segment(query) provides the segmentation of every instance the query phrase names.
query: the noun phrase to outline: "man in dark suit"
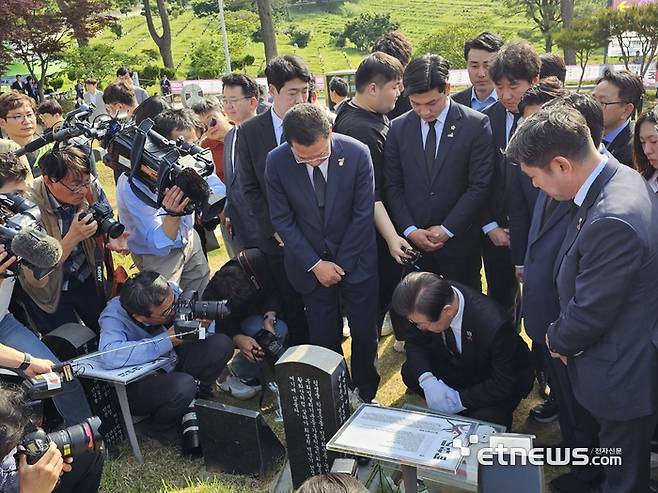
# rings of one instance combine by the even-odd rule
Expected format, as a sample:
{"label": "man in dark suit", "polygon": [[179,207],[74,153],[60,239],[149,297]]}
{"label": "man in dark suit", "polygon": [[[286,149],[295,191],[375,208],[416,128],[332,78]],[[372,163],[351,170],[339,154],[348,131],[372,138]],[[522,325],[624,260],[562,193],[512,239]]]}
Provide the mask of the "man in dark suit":
{"label": "man in dark suit", "polygon": [[490,124],[487,117],[466,107],[453,102],[449,98],[450,86],[448,82],[449,68],[448,61],[437,55],[427,55],[411,62],[404,71],[403,81],[413,109],[392,122],[385,147],[384,188],[390,214],[397,229],[424,253],[419,264],[422,268],[479,289],[481,285],[477,222],[482,207],[490,192],[493,152]]}
{"label": "man in dark suit", "polygon": [[265,182],[265,163],[268,153],[286,140],[283,131],[283,119],[288,110],[297,104],[307,102],[311,77],[305,62],[301,58],[291,55],[271,59],[266,69],[270,93],[273,99],[272,105],[268,110],[245,122],[240,128],[240,137],[237,144],[237,154],[239,167],[238,174],[239,183],[256,231],[257,247],[266,254],[281,296],[292,345],[307,343],[307,329],[303,304],[299,295],[295,292],[287,278],[283,262],[283,242],[271,224]]}
{"label": "man in dark suit", "polygon": [[642,111],[642,103],[645,92],[644,85],[641,77],[626,70],[614,71],[606,69],[593,91],[592,95],[602,107],[605,125],[603,143],[608,151],[621,163],[633,167],[632,154],[633,133],[634,127],[631,119]]}
{"label": "man in dark suit", "polygon": [[493,300],[464,285],[443,279],[432,273],[410,273],[400,283],[394,292],[393,307],[401,315],[406,317],[417,329],[406,340],[407,359],[402,368],[402,378],[408,388],[424,396],[430,409],[453,414],[457,413],[477,419],[498,423],[511,428],[514,409],[532,388],[533,371],[528,348],[516,331],[512,321]]}
{"label": "man in dark suit", "polygon": [[21,75],[17,74],[15,77],[15,81],[11,84],[10,89],[18,91],[27,94],[27,86],[25,82],[23,80]]}
{"label": "man in dark suit", "polygon": [[377,260],[374,224],[374,179],[372,162],[367,146],[350,137],[331,133],[331,125],[322,109],[312,104],[302,104],[291,109],[284,119],[284,130],[288,144],[279,147],[267,156],[266,180],[272,225],[283,240],[285,267],[291,283],[303,296],[309,328],[309,342],[341,353],[342,321],[340,314],[341,300],[347,314],[352,336],[352,381],[364,401],[369,402],[375,397],[379,379],[375,365],[377,353]]}
{"label": "man in dark suit", "polygon": [[244,74],[235,73],[222,77],[223,93],[223,107],[227,117],[235,126],[224,136],[223,164],[227,198],[227,202],[224,211],[225,216],[222,227],[223,236],[233,242],[233,251],[239,251],[257,244],[255,225],[244,198],[237,175],[239,169],[237,151],[237,146],[239,125],[256,116],[256,110],[258,103],[258,84],[253,78]]}
{"label": "man in dark suit", "polygon": [[572,201],[573,218],[568,227],[553,270],[560,306],[560,317],[548,327],[546,342],[551,354],[566,363],[576,399],[599,421],[599,447],[621,449],[622,465],[604,466],[606,478],[605,491],[624,493],[648,491],[650,439],[658,418],[658,313],[655,309],[658,297],[658,199],[639,174],[622,165],[614,158],[601,155],[594,144],[583,116],[568,104],[541,110],[522,124],[508,146],[507,152],[536,185],[554,199]]}
{"label": "man in dark suit", "polygon": [[485,31],[474,38],[466,41],[464,45],[464,57],[469,78],[472,85],[452,96],[453,101],[478,111],[482,111],[496,102],[498,99],[494,84],[489,75],[489,62],[493,53],[497,52],[503,45],[503,40],[499,35]]}
{"label": "man in dark suit", "polygon": [[511,258],[510,246],[511,242],[509,231],[509,210],[510,196],[522,191],[510,189],[510,167],[504,156],[504,150],[515,130],[521,116],[518,112],[518,105],[524,93],[531,87],[537,83],[540,66],[539,57],[533,48],[525,41],[513,41],[506,44],[493,57],[490,63],[489,71],[499,97],[499,101],[483,111],[490,119],[496,154],[492,192],[483,209],[482,222],[482,253],[489,295],[497,301],[512,315],[516,314],[520,292]]}

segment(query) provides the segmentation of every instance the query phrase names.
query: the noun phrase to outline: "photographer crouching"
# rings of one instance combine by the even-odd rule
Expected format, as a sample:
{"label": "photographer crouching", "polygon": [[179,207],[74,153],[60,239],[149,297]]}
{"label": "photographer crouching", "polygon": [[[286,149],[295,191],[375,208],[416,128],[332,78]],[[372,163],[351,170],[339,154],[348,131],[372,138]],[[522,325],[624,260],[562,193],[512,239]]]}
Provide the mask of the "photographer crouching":
{"label": "photographer crouching", "polygon": [[[4,493],[96,493],[99,487],[102,473],[104,456],[97,443],[91,443],[98,437],[97,430],[91,430],[87,423],[82,423],[64,431],[53,440],[42,431],[29,434],[34,428],[28,417],[29,412],[21,394],[7,389],[0,387],[0,490]],[[59,447],[64,442],[68,443],[66,449],[74,452],[65,459]],[[91,440],[86,441],[86,433],[93,433]]]}
{"label": "photographer crouching", "polygon": [[[160,356],[170,356],[173,360],[158,373],[153,374],[129,385],[127,389],[128,400],[133,414],[151,418],[144,428],[145,433],[161,442],[172,442],[172,433],[180,423],[194,397],[209,397],[214,382],[225,367],[233,352],[234,342],[224,334],[215,334],[204,340],[184,341],[177,337],[173,324],[179,308],[177,302],[182,290],[156,272],[143,271],[129,279],[123,285],[119,296],[109,301],[99,320],[101,328],[99,348],[101,352],[115,350],[102,356],[103,365],[110,369],[142,364],[153,361]],[[200,382],[198,395],[196,380]]]}
{"label": "photographer crouching", "polygon": [[[60,242],[63,251],[61,259],[54,271],[38,285],[26,281],[25,276],[21,274],[20,281],[29,298],[24,300],[39,331],[45,334],[66,323],[78,323],[78,315],[86,326],[99,333],[98,318],[105,304],[104,279],[98,279],[98,273],[103,271],[104,248],[125,253],[127,249],[126,236],[123,232],[123,227],[114,221],[112,209],[99,182],[92,175],[89,154],[78,147],[70,145],[61,145],[42,157],[39,163],[43,175],[33,182],[30,199],[40,208],[41,220],[46,232]],[[94,240],[98,235],[109,235],[107,242]]]}

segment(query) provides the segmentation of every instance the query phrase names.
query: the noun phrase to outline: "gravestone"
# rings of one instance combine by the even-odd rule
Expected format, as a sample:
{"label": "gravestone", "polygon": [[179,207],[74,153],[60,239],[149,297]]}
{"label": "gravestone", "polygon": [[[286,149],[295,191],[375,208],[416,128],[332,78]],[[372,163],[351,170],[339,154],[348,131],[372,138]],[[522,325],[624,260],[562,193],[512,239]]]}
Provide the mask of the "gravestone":
{"label": "gravestone", "polygon": [[346,363],[343,356],[323,347],[308,345],[300,345],[288,349],[275,365],[276,380],[279,390],[289,459],[294,488],[298,488],[308,477],[329,472],[332,462],[337,455],[326,450],[326,445],[329,440],[349,417],[350,413],[348,398],[348,379]]}

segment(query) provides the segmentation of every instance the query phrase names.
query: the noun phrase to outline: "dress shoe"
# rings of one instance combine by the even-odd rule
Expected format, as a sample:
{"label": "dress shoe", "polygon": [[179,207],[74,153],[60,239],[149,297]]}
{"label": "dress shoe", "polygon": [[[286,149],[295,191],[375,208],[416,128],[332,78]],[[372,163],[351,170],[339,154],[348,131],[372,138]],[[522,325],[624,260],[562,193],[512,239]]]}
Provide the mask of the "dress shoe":
{"label": "dress shoe", "polygon": [[536,422],[541,423],[549,423],[556,420],[558,416],[558,408],[556,400],[553,398],[549,398],[549,399],[531,409],[529,413],[529,418]]}

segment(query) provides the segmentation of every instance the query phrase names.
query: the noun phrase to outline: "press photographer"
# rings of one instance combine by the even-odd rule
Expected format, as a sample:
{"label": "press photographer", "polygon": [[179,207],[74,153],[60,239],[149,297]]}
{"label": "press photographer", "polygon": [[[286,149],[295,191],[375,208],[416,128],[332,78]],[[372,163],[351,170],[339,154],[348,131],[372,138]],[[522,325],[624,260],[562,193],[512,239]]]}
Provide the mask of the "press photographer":
{"label": "press photographer", "polygon": [[153,271],[142,271],[127,281],[122,287],[120,295],[109,301],[99,320],[101,328],[99,348],[100,352],[111,351],[102,356],[103,365],[109,369],[142,364],[152,361],[161,356],[170,356],[172,361],[161,369],[165,372],[153,374],[129,385],[127,389],[128,398],[133,414],[151,417],[144,428],[145,433],[161,441],[172,441],[172,431],[177,429],[191,402],[197,395],[196,380],[200,381],[198,397],[209,397],[212,385],[225,367],[233,353],[234,345],[232,340],[224,334],[211,335],[205,339],[192,342],[184,341],[177,336],[173,325],[176,317],[176,304],[181,291],[173,282],[169,283],[164,277]]}
{"label": "press photographer", "polygon": [[55,270],[39,285],[29,284],[21,272],[20,283],[30,298],[25,301],[40,333],[48,333],[64,323],[78,323],[78,316],[92,331],[99,332],[98,318],[105,304],[106,273],[103,264],[110,259],[106,249],[122,252],[127,250],[125,235],[107,239],[108,232],[116,236],[111,207],[99,182],[91,176],[91,165],[89,157],[81,148],[69,145],[58,145],[38,162],[42,170],[42,176],[35,180],[31,192],[31,200],[38,205],[45,231],[60,242],[63,253]]}
{"label": "press photographer", "polygon": [[[181,289],[202,292],[209,281],[209,267],[203,252],[199,235],[194,229],[195,214],[203,209],[211,191],[220,199],[225,197],[225,186],[214,173],[214,167],[210,167],[204,179],[193,169],[185,169],[175,175],[175,181],[163,187],[148,187],[146,178],[132,179],[125,172],[119,179],[117,185],[117,203],[119,214],[129,233],[128,245],[135,263],[140,270],[154,270],[180,285]],[[197,143],[203,128],[190,110],[168,110],[157,116],[153,130],[166,139],[174,140],[181,139],[189,145]],[[172,173],[165,173],[161,167],[167,162],[164,157],[158,161],[158,168],[151,172],[160,177],[167,177]],[[212,211],[205,210],[202,218],[207,221],[218,215],[223,205],[220,201],[219,207]],[[170,147],[167,155],[178,157],[174,149]],[[130,159],[135,157],[134,147]],[[195,159],[190,154],[185,159]],[[171,166],[179,166],[177,162]]]}
{"label": "press photographer", "polygon": [[224,382],[218,382],[218,387],[238,399],[245,400],[254,396],[261,388],[259,364],[263,362],[273,363],[285,352],[288,328],[285,322],[277,317],[281,310],[281,302],[277,293],[267,261],[267,257],[258,248],[244,250],[225,264],[214,274],[202,297],[207,300],[215,300],[226,299],[231,309],[230,315],[218,323],[218,328],[231,337],[240,351],[231,362],[231,373]]}
{"label": "press photographer", "polygon": [[[104,454],[97,448],[100,444],[97,428],[98,418],[77,424],[68,429],[46,435],[42,430],[35,430],[28,417],[28,412],[22,394],[0,387],[0,455],[3,459],[0,465],[0,491],[7,493],[94,493],[98,491],[102,473]],[[73,455],[63,458],[61,449],[70,450]]]}
{"label": "press photographer", "polygon": [[[16,256],[10,256],[0,245],[0,367],[17,370],[29,377],[49,372],[55,364],[59,363],[56,357],[34,333],[15,318],[8,310],[15,284]],[[66,387],[65,391],[53,397],[53,403],[67,425],[73,425],[91,416],[91,412],[80,383],[75,380]],[[26,187],[25,179],[29,172],[25,163],[11,154],[0,154],[0,194],[10,194],[24,191]],[[25,283],[38,284],[30,269],[23,266],[21,272]],[[28,243],[28,247],[32,246],[34,251],[43,253],[41,246]],[[52,245],[45,242],[48,249],[52,249]],[[16,245],[25,248],[26,244]],[[51,242],[57,243],[54,239],[50,238]],[[60,258],[56,256],[55,263]]]}

